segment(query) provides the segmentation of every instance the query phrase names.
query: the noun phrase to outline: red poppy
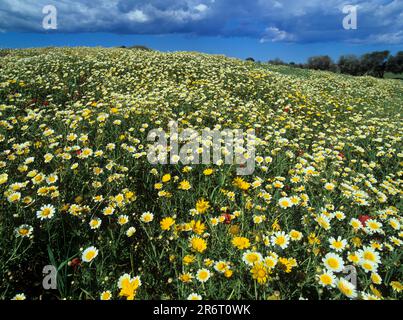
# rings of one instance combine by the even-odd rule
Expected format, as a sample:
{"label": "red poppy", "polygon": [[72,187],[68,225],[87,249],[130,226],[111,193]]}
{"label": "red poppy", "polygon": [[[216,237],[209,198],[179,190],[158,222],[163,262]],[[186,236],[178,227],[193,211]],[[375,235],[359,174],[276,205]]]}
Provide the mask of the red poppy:
{"label": "red poppy", "polygon": [[79,258],[75,258],[73,259],[69,262],[69,266],[73,267],[75,269],[79,266],[81,266],[81,260]]}
{"label": "red poppy", "polygon": [[77,150],[76,153],[77,155],[81,155],[82,151],[81,150]]}
{"label": "red poppy", "polygon": [[367,215],[360,215],[358,219],[361,223],[363,226],[364,228],[366,225],[366,221],[370,219],[371,219],[371,217]]}
{"label": "red poppy", "polygon": [[231,222],[231,215],[227,213],[225,214],[224,215],[225,220],[224,223],[226,224],[230,224]]}

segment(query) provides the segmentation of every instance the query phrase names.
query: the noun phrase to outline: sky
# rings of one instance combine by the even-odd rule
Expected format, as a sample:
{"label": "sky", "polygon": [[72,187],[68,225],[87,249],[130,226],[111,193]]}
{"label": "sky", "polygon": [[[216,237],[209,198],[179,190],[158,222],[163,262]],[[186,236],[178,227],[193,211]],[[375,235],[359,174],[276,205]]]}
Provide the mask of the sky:
{"label": "sky", "polygon": [[362,54],[366,52],[378,50],[389,50],[393,53],[403,49],[403,0],[252,0],[60,0],[0,0],[0,48],[16,48],[54,46],[102,46],[109,47],[125,45],[145,45],[157,50],[166,51],[198,51],[216,54],[222,54],[243,59],[251,57],[261,61],[277,58],[287,61],[304,62],[309,56],[327,54],[336,59],[343,54]]}

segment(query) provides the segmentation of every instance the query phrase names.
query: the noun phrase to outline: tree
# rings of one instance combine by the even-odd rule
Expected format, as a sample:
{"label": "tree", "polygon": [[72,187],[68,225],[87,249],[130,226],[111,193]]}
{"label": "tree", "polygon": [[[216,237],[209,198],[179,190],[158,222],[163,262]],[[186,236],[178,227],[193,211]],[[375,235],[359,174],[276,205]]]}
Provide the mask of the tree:
{"label": "tree", "polygon": [[387,62],[386,69],[386,71],[398,74],[403,73],[403,51],[398,51],[395,56],[390,56]]}
{"label": "tree", "polygon": [[386,68],[387,63],[389,56],[389,51],[376,51],[371,53],[365,54],[361,57],[361,66],[365,74],[371,75],[376,77],[383,78]]}
{"label": "tree", "polygon": [[329,56],[325,55],[326,56],[314,56],[309,58],[307,63],[307,67],[310,69],[321,70],[326,70],[330,71],[330,70],[334,69],[334,64],[332,60]]}
{"label": "tree", "polygon": [[361,63],[360,59],[357,56],[353,55],[344,55],[339,58],[338,65],[338,67],[341,73],[345,74],[349,74],[355,76],[361,75],[362,74]]}
{"label": "tree", "polygon": [[128,47],[128,49],[140,50],[145,51],[153,51],[153,50],[143,45],[136,45]]}
{"label": "tree", "polygon": [[255,62],[255,59],[251,57],[246,58],[246,61]]}
{"label": "tree", "polygon": [[274,65],[286,65],[286,63],[279,58],[275,58],[274,60],[269,60],[268,63]]}

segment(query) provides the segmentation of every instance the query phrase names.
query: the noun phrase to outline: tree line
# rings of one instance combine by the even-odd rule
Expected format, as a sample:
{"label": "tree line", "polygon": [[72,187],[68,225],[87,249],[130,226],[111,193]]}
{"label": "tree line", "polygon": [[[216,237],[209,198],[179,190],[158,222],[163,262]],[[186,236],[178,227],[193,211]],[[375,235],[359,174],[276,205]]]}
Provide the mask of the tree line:
{"label": "tree line", "polygon": [[[376,51],[364,54],[360,56],[352,55],[342,55],[336,63],[327,55],[309,57],[306,63],[295,63],[293,62],[287,63],[278,58],[268,61],[268,63],[278,65],[287,65],[300,68],[338,72],[355,76],[359,76],[368,75],[380,78],[384,77],[385,72],[391,72],[389,73],[399,74],[403,73],[403,51],[399,51],[395,55],[391,55],[389,51]],[[253,58],[248,58],[249,61],[254,61]]]}

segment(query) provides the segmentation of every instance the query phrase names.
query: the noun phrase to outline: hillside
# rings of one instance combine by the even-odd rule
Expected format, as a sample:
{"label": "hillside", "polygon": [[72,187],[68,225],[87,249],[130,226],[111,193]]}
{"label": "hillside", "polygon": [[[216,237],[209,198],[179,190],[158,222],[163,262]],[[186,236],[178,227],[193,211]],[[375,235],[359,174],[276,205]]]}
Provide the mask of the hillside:
{"label": "hillside", "polygon": [[[23,293],[30,299],[46,298],[95,299],[110,297],[117,299],[184,299],[188,298],[219,299],[288,299],[401,298],[402,282],[401,255],[402,163],[402,121],[403,81],[349,76],[240,61],[222,56],[183,52],[173,53],[119,49],[85,48],[48,48],[10,51],[0,56],[0,250],[0,298],[7,299]],[[241,137],[250,137],[252,148],[235,146],[234,153],[247,162],[189,164],[200,152],[197,147],[210,146],[221,155],[228,155],[229,149],[199,134],[205,128],[222,132],[226,129],[242,129]],[[184,154],[188,163],[151,164],[149,155],[152,150],[160,159],[170,152],[175,140],[168,140],[166,147],[156,147],[149,132],[169,134],[173,121],[179,125],[179,148],[189,142],[197,144],[194,155]],[[58,267],[57,290],[47,291],[42,288],[42,268],[49,264]],[[353,285],[344,280],[342,270],[347,265],[355,266],[358,281]],[[254,168],[249,174],[240,177],[238,169],[250,165]],[[181,136],[185,129],[193,129],[193,135]]]}

